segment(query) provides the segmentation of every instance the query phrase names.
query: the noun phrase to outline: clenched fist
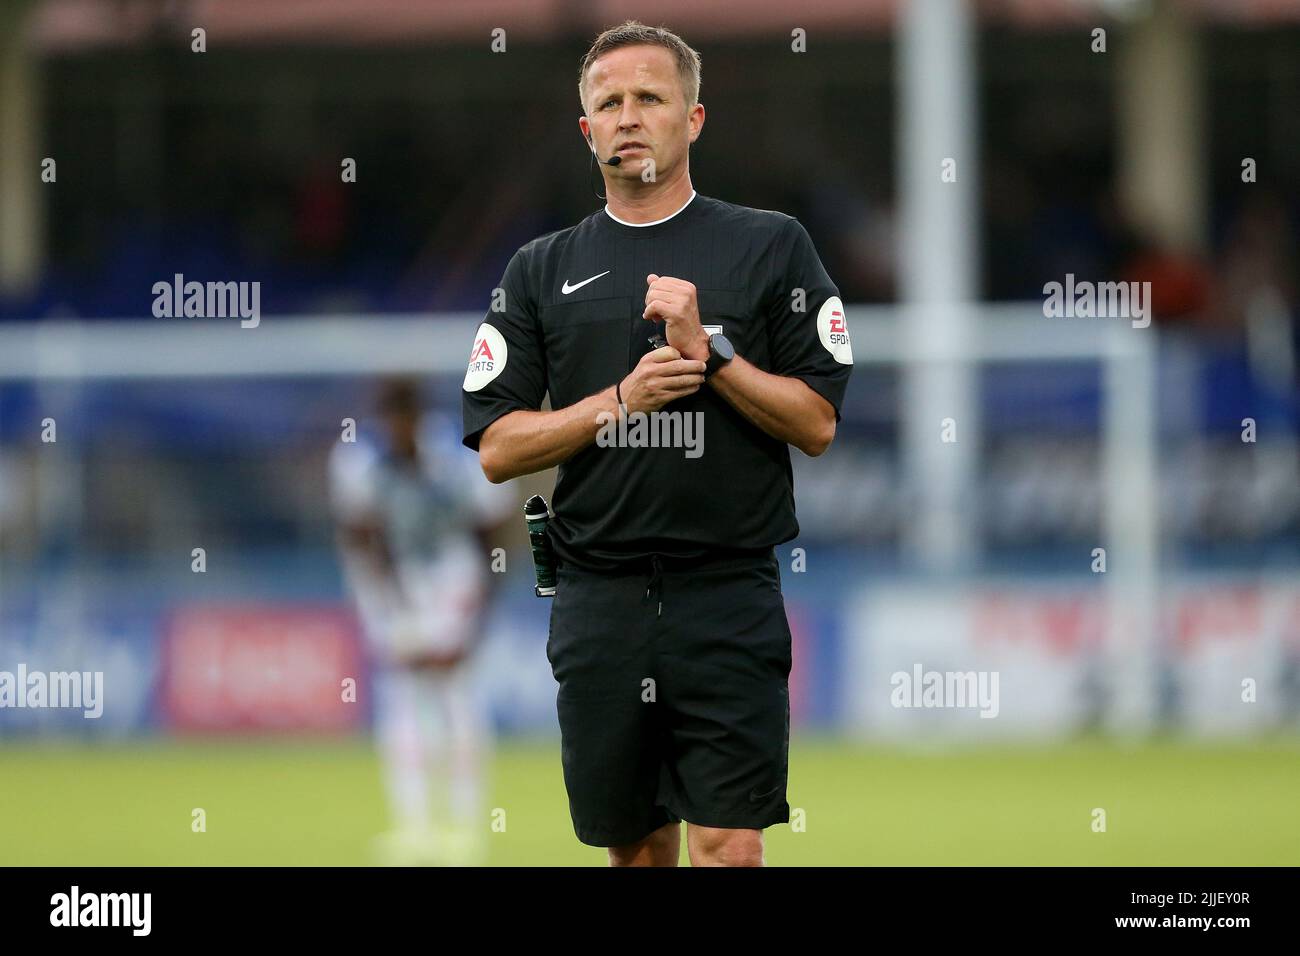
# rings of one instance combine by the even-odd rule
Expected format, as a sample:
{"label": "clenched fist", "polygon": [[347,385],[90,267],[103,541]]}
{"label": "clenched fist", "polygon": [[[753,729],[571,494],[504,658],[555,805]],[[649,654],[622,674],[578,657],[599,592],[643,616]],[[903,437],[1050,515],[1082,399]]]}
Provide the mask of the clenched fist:
{"label": "clenched fist", "polygon": [[703,361],[709,358],[709,339],[700,322],[695,285],[689,281],[649,273],[647,280],[646,307],[642,316],[650,322],[665,322],[667,343],[688,359]]}

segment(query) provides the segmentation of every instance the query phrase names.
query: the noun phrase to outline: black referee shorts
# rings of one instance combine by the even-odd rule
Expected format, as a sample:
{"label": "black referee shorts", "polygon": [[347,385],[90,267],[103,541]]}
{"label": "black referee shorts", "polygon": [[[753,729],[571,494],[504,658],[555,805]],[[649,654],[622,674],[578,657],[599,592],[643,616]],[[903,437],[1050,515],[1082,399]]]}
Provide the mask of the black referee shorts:
{"label": "black referee shorts", "polygon": [[602,574],[561,565],[551,612],[547,654],[558,685],[557,708],[562,737],[562,765],[576,836],[585,844],[611,847],[636,842],[671,821],[716,827],[760,829],[790,820],[787,799],[791,642],[775,551],[765,555],[676,564],[654,556],[641,571]]}

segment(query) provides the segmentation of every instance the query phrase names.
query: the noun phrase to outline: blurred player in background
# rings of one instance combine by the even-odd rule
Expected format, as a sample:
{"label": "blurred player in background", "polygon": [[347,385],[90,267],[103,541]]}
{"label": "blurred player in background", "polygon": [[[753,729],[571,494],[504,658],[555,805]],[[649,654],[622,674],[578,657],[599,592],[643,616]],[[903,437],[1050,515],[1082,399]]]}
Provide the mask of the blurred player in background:
{"label": "blurred player in background", "polygon": [[469,865],[484,858],[483,767],[491,737],[486,702],[473,685],[468,661],[481,635],[496,576],[488,570],[492,537],[516,504],[512,493],[485,480],[474,455],[460,446],[457,421],[422,412],[418,386],[404,379],[383,382],[377,397],[382,433],[358,435],[357,442],[339,442],[330,455],[330,485],[340,555],[375,668],[376,730],[394,829],[378,838],[376,848],[382,863]]}

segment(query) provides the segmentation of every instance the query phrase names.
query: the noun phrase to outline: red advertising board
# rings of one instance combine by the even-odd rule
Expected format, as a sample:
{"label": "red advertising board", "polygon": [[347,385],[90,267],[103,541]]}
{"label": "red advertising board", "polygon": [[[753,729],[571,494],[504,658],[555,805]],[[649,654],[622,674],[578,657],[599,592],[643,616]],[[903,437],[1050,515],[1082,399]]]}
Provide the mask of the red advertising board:
{"label": "red advertising board", "polygon": [[359,727],[364,719],[355,693],[348,693],[348,680],[361,684],[362,655],[353,616],[339,607],[234,604],[188,606],[175,611],[164,631],[161,675],[160,708],[165,727],[182,732],[271,731],[343,732]]}

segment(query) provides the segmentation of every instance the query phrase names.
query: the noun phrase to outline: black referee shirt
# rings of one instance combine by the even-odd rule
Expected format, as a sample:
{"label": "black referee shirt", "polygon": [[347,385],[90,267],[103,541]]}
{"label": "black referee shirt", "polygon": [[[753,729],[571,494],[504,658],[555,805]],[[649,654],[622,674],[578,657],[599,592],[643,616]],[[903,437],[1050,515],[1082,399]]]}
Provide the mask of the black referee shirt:
{"label": "black referee shirt", "polygon": [[[701,324],[724,333],[740,356],[766,372],[800,379],[833,405],[837,420],[853,361],[842,305],[803,225],[787,214],[744,207],[696,194],[681,211],[658,223],[638,226],[618,222],[603,209],[570,228],[537,238],[517,251],[508,264],[494,305],[477,331],[463,388],[463,443],[477,451],[482,432],[500,416],[519,409],[539,410],[548,391],[553,410],[571,405],[620,381],[649,350],[656,326],[642,318],[649,273],[691,281],[696,287]],[[560,465],[552,499],[551,539],[561,561],[598,571],[640,562],[652,554],[688,559],[739,551],[765,551],[798,535],[789,447],[750,423],[706,383],[695,393],[667,404],[662,412],[701,413],[702,445],[692,458],[680,447],[586,447]]]}

